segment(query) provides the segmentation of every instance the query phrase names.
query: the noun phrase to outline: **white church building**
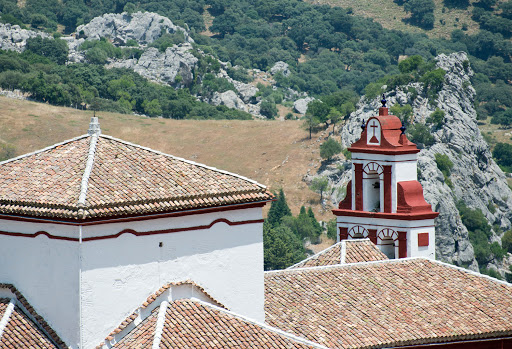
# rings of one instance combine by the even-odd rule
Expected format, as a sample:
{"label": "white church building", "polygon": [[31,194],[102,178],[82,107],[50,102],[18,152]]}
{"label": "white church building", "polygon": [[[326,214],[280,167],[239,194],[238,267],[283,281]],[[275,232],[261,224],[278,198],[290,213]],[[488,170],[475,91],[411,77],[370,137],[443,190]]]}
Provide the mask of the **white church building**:
{"label": "white church building", "polygon": [[384,105],[377,116],[366,122],[360,139],[349,148],[353,155],[352,179],[345,198],[334,212],[338,221],[339,243],[285,270],[263,272],[263,206],[275,198],[264,186],[246,178],[101,134],[97,119],[93,117],[88,134],[0,163],[0,349],[23,348],[123,349],[142,348],[287,348],[310,349],[347,348],[463,348],[494,349],[512,347],[512,284],[434,260],[435,243],[434,219],[437,215],[425,201],[416,174],[417,147],[407,140],[398,118],[390,115]]}

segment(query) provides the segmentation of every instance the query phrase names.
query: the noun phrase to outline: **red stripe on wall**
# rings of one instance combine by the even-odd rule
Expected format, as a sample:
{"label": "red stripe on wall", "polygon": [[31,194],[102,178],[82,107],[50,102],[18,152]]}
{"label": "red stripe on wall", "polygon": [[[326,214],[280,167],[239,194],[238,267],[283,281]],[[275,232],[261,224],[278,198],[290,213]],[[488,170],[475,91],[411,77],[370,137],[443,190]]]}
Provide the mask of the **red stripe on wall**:
{"label": "red stripe on wall", "polygon": [[[207,225],[168,229],[149,231],[140,232],[130,229],[123,230],[116,234],[92,237],[84,238],[81,240],[84,242],[116,238],[127,233],[137,236],[142,236],[173,233],[178,232],[209,229],[214,225],[218,223],[225,223],[231,226],[250,224],[263,223],[265,219],[238,221],[232,222],[226,219],[223,218],[217,219]],[[34,238],[40,235],[46,236],[50,239],[70,241],[78,242],[79,238],[66,237],[53,235],[45,231],[39,231],[34,234],[19,233],[13,232],[0,231],[0,235],[8,236],[21,237]]]}

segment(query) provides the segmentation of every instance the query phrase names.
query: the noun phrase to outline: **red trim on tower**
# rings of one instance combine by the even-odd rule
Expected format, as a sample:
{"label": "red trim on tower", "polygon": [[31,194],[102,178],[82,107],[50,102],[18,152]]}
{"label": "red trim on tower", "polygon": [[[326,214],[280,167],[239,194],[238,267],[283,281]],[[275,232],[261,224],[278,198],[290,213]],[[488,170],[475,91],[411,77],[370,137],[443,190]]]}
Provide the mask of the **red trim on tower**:
{"label": "red trim on tower", "polygon": [[368,233],[368,237],[376,246],[377,242],[377,229],[368,229],[369,235]]}
{"label": "red trim on tower", "polygon": [[339,227],[339,235],[340,241],[349,239],[348,238],[348,228],[346,227]]}
{"label": "red trim on tower", "polygon": [[359,211],[363,211],[363,165],[359,163],[354,163],[355,181],[355,209]]}
{"label": "red trim on tower", "polygon": [[399,258],[406,258],[407,256],[407,232],[403,231],[398,231],[398,246]]}
{"label": "red trim on tower", "polygon": [[432,212],[431,205],[426,202],[423,195],[423,189],[421,185],[418,181],[414,180],[412,181],[403,181],[397,183],[397,213],[416,214],[420,214],[425,213],[427,214]]}
{"label": "red trim on tower", "polygon": [[347,185],[346,188],[346,194],[345,198],[341,201],[340,202],[338,208],[342,209],[346,209],[351,210],[352,208],[352,180],[350,180]]}
{"label": "red trim on tower", "polygon": [[423,233],[419,233],[418,236],[418,247],[430,246],[429,245],[429,233],[427,232]]}
{"label": "red trim on tower", "polygon": [[389,213],[393,212],[392,211],[392,175],[391,177],[392,166],[390,165],[385,165],[383,166],[384,170],[383,172],[384,190],[384,212]]}
{"label": "red trim on tower", "polygon": [[409,213],[405,214],[401,213],[394,213],[374,212],[353,210],[339,209],[333,209],[332,211],[334,215],[339,216],[347,216],[369,218],[377,218],[388,219],[403,220],[407,221],[427,219],[432,219],[436,218],[439,214],[438,212],[422,213]]}

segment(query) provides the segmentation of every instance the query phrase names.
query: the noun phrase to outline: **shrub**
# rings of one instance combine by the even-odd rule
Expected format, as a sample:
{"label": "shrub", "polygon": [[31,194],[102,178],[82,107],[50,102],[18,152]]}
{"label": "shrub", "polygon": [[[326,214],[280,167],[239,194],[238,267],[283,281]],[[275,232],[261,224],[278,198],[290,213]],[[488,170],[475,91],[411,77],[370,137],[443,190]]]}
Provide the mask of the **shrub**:
{"label": "shrub", "polygon": [[435,140],[427,126],[423,124],[418,123],[413,125],[408,128],[408,137],[412,142],[422,144],[425,146],[430,146],[434,144]]}
{"label": "shrub", "polygon": [[329,138],[329,139],[320,145],[320,156],[324,159],[330,160],[334,155],[338,154],[342,151],[342,147],[341,144],[332,138]]}
{"label": "shrub", "polygon": [[437,166],[441,172],[442,172],[445,177],[449,177],[452,173],[450,172],[454,165],[447,155],[438,153],[435,154],[435,159]]}
{"label": "shrub", "polygon": [[495,147],[492,152],[492,154],[497,163],[504,171],[508,172],[512,172],[512,145],[505,143],[497,143]]}
{"label": "shrub", "polygon": [[445,114],[446,113],[442,110],[438,108],[436,108],[436,109],[429,117],[426,121],[429,123],[435,124],[438,128],[442,126],[444,124],[445,118],[444,120]]}

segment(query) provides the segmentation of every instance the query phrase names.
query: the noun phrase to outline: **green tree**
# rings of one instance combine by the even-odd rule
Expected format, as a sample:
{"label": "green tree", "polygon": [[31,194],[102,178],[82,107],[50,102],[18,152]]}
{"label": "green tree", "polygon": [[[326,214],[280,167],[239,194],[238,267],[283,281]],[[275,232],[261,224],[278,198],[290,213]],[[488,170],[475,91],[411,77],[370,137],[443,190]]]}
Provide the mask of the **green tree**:
{"label": "green tree", "polygon": [[265,117],[269,119],[274,119],[276,115],[277,117],[278,111],[276,105],[276,104],[270,101],[265,100],[261,102],[260,107],[260,114],[265,116]]}
{"label": "green tree", "polygon": [[341,144],[332,138],[329,138],[329,139],[320,145],[320,156],[328,161],[330,161],[333,156],[340,153],[342,151],[342,147]]}
{"label": "green tree", "polygon": [[507,172],[512,172],[512,145],[505,143],[497,143],[492,153],[493,157],[501,168]]}
{"label": "green tree", "polygon": [[504,233],[504,234],[502,238],[502,245],[503,249],[511,253],[512,253],[512,229]]}
{"label": "green tree", "polygon": [[286,201],[284,192],[281,188],[275,201],[273,201],[269,210],[265,223],[273,227],[275,227],[279,225],[283,216],[292,216],[291,211]]}
{"label": "green tree", "polygon": [[312,237],[316,239],[317,241],[323,230],[323,228],[322,227],[316,218],[313,211],[311,207],[308,207],[307,214],[310,220],[313,227],[313,233]]}
{"label": "green tree", "polygon": [[309,139],[311,139],[313,130],[316,130],[320,122],[316,117],[311,114],[306,113],[303,118],[304,122],[303,122],[302,126],[304,129],[309,131]]}
{"label": "green tree", "polygon": [[424,28],[429,29],[433,28],[434,20],[434,16],[435,4],[433,0],[408,0],[404,5],[404,9],[407,13],[411,13],[410,21],[415,24]]}
{"label": "green tree", "polygon": [[320,196],[320,200],[323,206],[323,194],[328,188],[328,179],[325,177],[315,177],[311,183],[310,187],[313,191],[318,192],[319,192]]}
{"label": "green tree", "polygon": [[157,116],[161,116],[162,114],[162,109],[160,103],[158,99],[154,99],[150,101],[145,100],[143,103],[143,107],[146,114],[152,117]]}
{"label": "green tree", "polygon": [[264,257],[264,270],[274,270],[286,268],[302,260],[306,257],[304,247],[300,238],[292,232],[292,231],[289,227],[282,225],[275,227],[265,225],[263,233]]}
{"label": "green tree", "polygon": [[423,58],[419,55],[414,55],[412,56],[407,58],[399,62],[398,67],[401,73],[410,73],[417,72],[419,69],[424,63],[424,62]]}
{"label": "green tree", "polygon": [[435,124],[438,128],[442,126],[444,124],[445,120],[445,112],[442,110],[438,108],[436,108],[436,110],[427,118],[427,122]]}
{"label": "green tree", "polygon": [[314,100],[309,103],[308,106],[306,113],[311,115],[315,118],[321,123],[326,123],[327,126],[328,116],[330,112],[330,107],[325,103],[319,100]]}
{"label": "green tree", "polygon": [[337,225],[336,218],[333,218],[327,222],[327,237],[331,239],[336,241],[337,239]]}
{"label": "green tree", "polygon": [[54,39],[44,38],[37,36],[26,40],[26,50],[34,53],[48,58],[58,64],[64,64],[67,60],[68,52],[68,48],[67,44],[64,40],[58,39]]}
{"label": "green tree", "polygon": [[436,139],[431,135],[430,131],[426,125],[420,123],[416,123],[408,127],[407,131],[409,139],[413,142],[417,144],[422,144],[425,146],[430,146],[434,144]]}
{"label": "green tree", "polygon": [[395,104],[390,108],[390,112],[394,115],[400,118],[405,125],[407,125],[410,123],[410,119],[413,113],[413,109],[411,105],[407,104],[403,106],[398,105],[400,104]]}

